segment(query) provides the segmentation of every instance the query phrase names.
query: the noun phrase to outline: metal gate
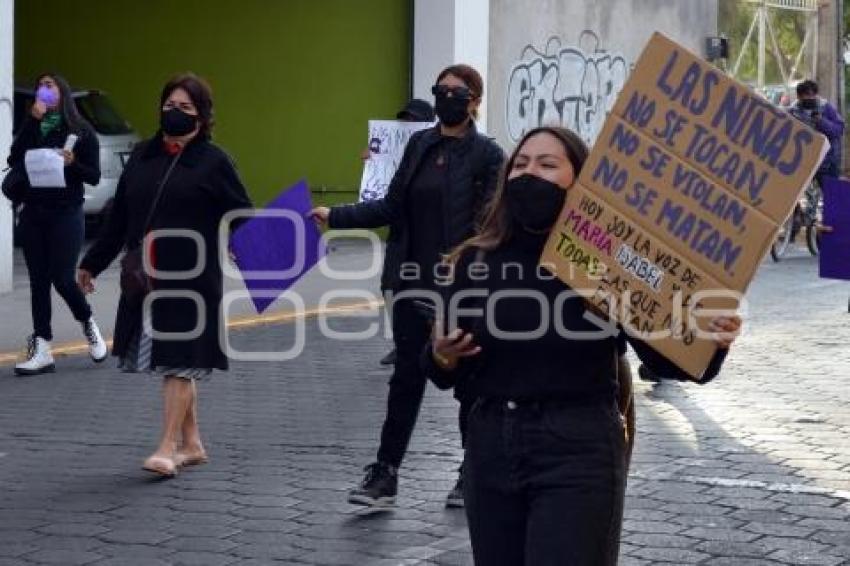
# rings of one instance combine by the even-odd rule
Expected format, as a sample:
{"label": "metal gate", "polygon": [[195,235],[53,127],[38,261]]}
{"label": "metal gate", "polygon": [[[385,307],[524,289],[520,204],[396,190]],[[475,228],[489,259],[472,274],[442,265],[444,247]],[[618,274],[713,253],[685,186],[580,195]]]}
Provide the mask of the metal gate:
{"label": "metal gate", "polygon": [[[754,44],[757,50],[757,74],[754,87],[762,90],[765,86],[765,68],[769,49],[776,62],[786,91],[797,81],[809,76],[816,76],[818,44],[818,0],[742,0],[756,6],[754,16],[745,39],[731,72],[732,76],[745,81],[746,77],[739,77],[740,66],[748,49]],[[793,59],[793,64],[790,69],[786,69],[777,38],[777,34],[772,19],[772,14],[778,11],[792,11],[805,13],[805,32],[799,49]],[[811,68],[801,68],[806,52],[811,53]],[[757,39],[752,40],[757,33]]]}

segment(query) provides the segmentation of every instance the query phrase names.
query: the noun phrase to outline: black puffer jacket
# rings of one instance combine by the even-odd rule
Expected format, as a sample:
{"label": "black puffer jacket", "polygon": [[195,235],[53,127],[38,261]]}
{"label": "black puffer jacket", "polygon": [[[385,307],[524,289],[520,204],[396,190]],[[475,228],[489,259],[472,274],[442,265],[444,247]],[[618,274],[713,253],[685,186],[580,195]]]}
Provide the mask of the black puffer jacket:
{"label": "black puffer jacket", "polygon": [[[398,291],[401,285],[400,265],[408,259],[410,251],[410,230],[406,214],[406,202],[409,188],[425,155],[441,138],[439,126],[413,134],[407,145],[403,157],[384,198],[355,204],[332,207],[328,224],[333,229],[370,228],[392,225],[393,229],[387,242],[381,286],[385,290]],[[448,156],[448,185],[445,193],[451,197],[443,200],[444,211],[443,236],[444,249],[448,250],[474,234],[480,215],[496,186],[500,168],[505,158],[504,153],[497,143],[490,138],[477,132],[474,125]]]}

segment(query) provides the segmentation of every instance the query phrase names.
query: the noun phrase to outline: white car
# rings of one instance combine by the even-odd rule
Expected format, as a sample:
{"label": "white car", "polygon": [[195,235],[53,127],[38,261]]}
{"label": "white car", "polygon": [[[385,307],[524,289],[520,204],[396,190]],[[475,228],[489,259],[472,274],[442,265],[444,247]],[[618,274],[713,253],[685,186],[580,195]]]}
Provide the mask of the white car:
{"label": "white car", "polygon": [[[85,193],[84,212],[88,223],[100,224],[110,209],[116,190],[119,177],[134,145],[141,139],[121,115],[114,108],[104,92],[96,90],[73,91],[73,97],[77,108],[82,117],[86,119],[96,132],[100,147],[100,156],[101,178],[97,186],[85,185]],[[14,132],[17,132],[35,99],[32,89],[16,88],[14,95]]]}

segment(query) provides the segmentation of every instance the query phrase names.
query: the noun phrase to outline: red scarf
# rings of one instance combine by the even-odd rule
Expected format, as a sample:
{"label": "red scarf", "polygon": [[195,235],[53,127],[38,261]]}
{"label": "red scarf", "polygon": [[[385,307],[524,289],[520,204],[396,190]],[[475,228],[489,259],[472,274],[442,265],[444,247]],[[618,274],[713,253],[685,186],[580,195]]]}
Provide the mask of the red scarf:
{"label": "red scarf", "polygon": [[166,153],[171,156],[177,155],[181,151],[182,147],[179,143],[175,142],[169,142],[163,140],[163,147]]}

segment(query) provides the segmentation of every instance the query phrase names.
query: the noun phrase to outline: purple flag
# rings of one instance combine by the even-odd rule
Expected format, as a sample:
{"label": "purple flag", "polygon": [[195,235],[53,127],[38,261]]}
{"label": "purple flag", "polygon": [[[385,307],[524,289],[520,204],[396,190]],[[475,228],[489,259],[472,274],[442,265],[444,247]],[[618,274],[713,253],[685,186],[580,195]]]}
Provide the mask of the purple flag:
{"label": "purple flag", "polygon": [[232,235],[230,247],[236,257],[236,262],[258,313],[262,314],[276,299],[321,260],[326,254],[325,246],[320,242],[320,233],[317,226],[307,215],[312,207],[310,195],[306,181],[302,180],[283,192],[253,217],[240,226]]}
{"label": "purple flag", "polygon": [[832,227],[832,231],[823,233],[820,240],[820,277],[825,278],[850,280],[850,182],[842,179],[826,178],[824,182],[823,191],[824,202],[823,221],[824,226]]}

